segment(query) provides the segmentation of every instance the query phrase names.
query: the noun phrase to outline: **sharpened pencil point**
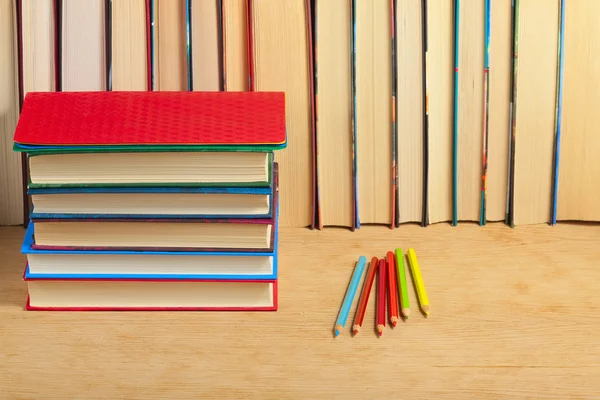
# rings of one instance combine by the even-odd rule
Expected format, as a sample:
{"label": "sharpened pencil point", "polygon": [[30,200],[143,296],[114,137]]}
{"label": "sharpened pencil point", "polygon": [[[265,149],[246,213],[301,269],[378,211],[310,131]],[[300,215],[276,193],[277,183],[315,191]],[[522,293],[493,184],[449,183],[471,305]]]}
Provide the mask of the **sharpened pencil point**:
{"label": "sharpened pencil point", "polygon": [[340,332],[341,331],[337,330],[336,329],[335,334],[336,337],[339,336]]}
{"label": "sharpened pencil point", "polygon": [[357,335],[359,331],[360,330],[354,330],[353,333],[355,335]]}
{"label": "sharpened pencil point", "polygon": [[382,336],[383,332],[381,331],[377,333],[380,335],[378,336]]}
{"label": "sharpened pencil point", "polygon": [[397,322],[395,321],[392,323],[394,328],[395,327],[397,326]]}

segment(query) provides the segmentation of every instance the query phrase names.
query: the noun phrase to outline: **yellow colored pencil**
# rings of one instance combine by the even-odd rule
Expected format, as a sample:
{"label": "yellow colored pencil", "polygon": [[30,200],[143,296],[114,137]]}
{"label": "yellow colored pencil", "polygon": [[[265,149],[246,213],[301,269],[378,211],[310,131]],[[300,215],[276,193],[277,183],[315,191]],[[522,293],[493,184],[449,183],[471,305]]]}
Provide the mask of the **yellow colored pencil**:
{"label": "yellow colored pencil", "polygon": [[427,317],[430,312],[430,307],[428,297],[424,286],[417,259],[414,249],[410,248],[408,251],[408,259],[410,268],[414,281],[416,288],[417,296],[419,301],[420,307]]}

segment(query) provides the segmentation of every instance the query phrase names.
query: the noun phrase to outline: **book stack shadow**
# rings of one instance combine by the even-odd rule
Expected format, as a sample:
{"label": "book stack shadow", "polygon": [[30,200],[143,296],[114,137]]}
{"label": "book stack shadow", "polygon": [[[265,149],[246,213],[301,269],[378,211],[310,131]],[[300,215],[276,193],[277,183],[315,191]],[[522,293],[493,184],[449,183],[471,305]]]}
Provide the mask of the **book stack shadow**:
{"label": "book stack shadow", "polygon": [[171,310],[274,311],[278,306],[278,165],[274,160],[274,152],[286,147],[284,93],[266,92],[69,92],[41,93],[31,92],[26,95],[14,138],[14,150],[27,154],[29,172],[27,189],[32,201],[32,211],[21,250],[27,257],[24,278],[28,287],[27,310]]}

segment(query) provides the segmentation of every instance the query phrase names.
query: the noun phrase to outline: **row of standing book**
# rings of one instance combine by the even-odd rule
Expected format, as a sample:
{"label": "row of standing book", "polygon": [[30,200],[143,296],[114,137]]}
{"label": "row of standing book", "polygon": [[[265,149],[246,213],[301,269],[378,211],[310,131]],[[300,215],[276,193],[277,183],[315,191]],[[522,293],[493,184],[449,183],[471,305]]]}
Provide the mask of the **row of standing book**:
{"label": "row of standing book", "polygon": [[574,220],[600,221],[600,208],[596,207],[600,177],[593,163],[600,153],[595,136],[600,120],[593,111],[600,102],[597,90],[588,82],[596,82],[600,74],[594,67],[600,54],[597,27],[588,17],[597,14],[597,0],[557,1],[362,0],[16,0],[15,22],[19,56],[16,71],[9,80],[19,80],[20,95],[29,91],[122,90],[161,90],[285,91],[288,99],[288,129],[291,146],[276,156],[282,167],[281,186],[292,195],[282,200],[280,218],[284,226],[340,227],[358,228],[366,224],[383,224],[395,227],[409,223],[423,224],[506,221],[510,226]]}
{"label": "row of standing book", "polygon": [[[335,324],[335,337],[339,336],[344,329],[349,317],[349,313],[352,306],[362,278],[362,289],[356,307],[352,329],[352,334],[357,335],[362,328],[367,307],[373,286],[376,281],[376,297],[375,330],[381,337],[386,326],[386,304],[390,326],[395,328],[400,320],[407,321],[411,313],[411,308],[408,291],[407,275],[405,265],[405,254],[401,248],[397,248],[394,252],[388,251],[385,258],[372,257],[367,269],[367,259],[363,256],[359,257],[354,270]],[[412,279],[421,312],[428,317],[431,309],[415,251],[411,247],[406,254]]]}
{"label": "row of standing book", "polygon": [[33,206],[22,249],[27,256],[24,278],[28,285],[27,310],[277,310],[279,175],[273,152],[287,146],[284,93],[91,92],[51,93],[31,92],[26,97],[14,137],[14,150],[26,153],[30,170],[28,190]]}

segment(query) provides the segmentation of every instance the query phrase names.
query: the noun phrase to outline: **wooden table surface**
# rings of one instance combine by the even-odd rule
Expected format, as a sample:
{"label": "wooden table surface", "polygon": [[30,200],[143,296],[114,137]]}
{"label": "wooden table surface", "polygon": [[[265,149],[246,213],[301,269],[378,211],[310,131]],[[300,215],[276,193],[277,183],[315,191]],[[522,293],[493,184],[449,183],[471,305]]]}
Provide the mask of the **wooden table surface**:
{"label": "wooden table surface", "polygon": [[[449,226],[444,224],[424,228],[408,225],[392,231],[385,227],[364,227],[354,232],[332,228],[321,231],[302,229],[280,229],[280,310],[274,313],[144,312],[25,312],[26,285],[21,279],[25,258],[19,252],[24,229],[16,227],[0,228],[0,399],[228,399],[394,399],[600,399],[600,225],[571,225],[518,227],[512,230],[502,224]],[[415,247],[433,311],[427,320],[417,313],[393,330],[387,327],[380,339],[374,332],[374,289],[362,333],[352,338],[348,330],[334,340],[332,331],[355,261],[360,256],[381,256],[394,247]],[[417,302],[411,285],[412,310]]]}

